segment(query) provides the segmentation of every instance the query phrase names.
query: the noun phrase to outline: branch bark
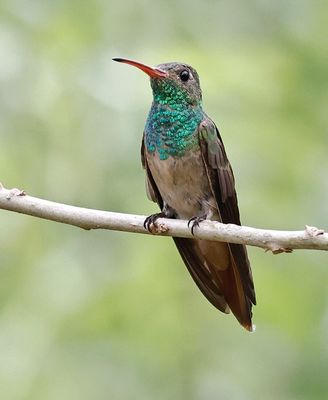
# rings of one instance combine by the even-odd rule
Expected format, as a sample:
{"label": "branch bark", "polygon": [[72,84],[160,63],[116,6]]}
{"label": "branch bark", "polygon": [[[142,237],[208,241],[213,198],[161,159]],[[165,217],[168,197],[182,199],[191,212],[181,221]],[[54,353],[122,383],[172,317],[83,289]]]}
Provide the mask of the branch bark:
{"label": "branch bark", "polygon": [[[328,250],[328,234],[321,230],[314,227],[306,226],[304,230],[298,231],[284,231],[260,229],[230,224],[224,224],[213,221],[204,221],[196,228],[193,236],[188,228],[187,221],[161,218],[156,223],[151,233],[163,236],[172,236],[188,238],[193,238],[243,244],[263,248],[274,253],[289,252],[293,249],[305,249]],[[28,196],[25,192],[18,189],[5,189],[0,183],[0,209],[16,212],[36,217],[71,225],[85,229],[104,229],[138,233],[151,234],[143,227],[145,216],[117,213],[78,207],[49,201],[34,197]]]}

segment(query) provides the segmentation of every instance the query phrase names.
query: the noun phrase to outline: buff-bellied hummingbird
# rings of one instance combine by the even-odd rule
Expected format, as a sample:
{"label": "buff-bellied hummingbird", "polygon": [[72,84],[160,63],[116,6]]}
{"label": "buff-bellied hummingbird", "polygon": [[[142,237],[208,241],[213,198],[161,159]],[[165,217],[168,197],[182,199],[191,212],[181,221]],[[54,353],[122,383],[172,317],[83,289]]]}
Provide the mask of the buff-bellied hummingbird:
{"label": "buff-bellied hummingbird", "polygon": [[[190,65],[176,62],[160,64],[154,68],[135,61],[116,57],[112,60],[132,65],[143,71],[149,76],[153,95],[153,102],[147,119],[142,141],[141,152],[142,163],[146,173],[148,197],[159,205],[161,212],[150,216],[145,220],[145,228],[150,229],[159,217],[187,219],[192,232],[205,219],[240,225],[240,219],[233,173],[218,128],[202,109],[202,96],[198,74]],[[245,245],[195,239],[173,238],[180,254],[194,281],[205,296],[216,308],[225,313],[232,312],[243,327],[252,332],[252,304],[256,304],[255,292],[250,265]]]}

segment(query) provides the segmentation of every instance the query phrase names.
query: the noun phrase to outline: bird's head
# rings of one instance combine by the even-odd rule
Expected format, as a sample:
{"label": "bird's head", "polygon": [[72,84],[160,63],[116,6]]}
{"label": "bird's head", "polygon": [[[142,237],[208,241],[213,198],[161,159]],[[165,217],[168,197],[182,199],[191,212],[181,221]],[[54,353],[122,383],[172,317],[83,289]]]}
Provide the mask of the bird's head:
{"label": "bird's head", "polygon": [[150,77],[151,85],[155,102],[171,105],[179,103],[184,103],[190,105],[200,105],[202,97],[198,75],[195,69],[188,65],[187,64],[175,62],[160,64],[155,67],[151,67],[135,61],[121,58],[114,58],[113,60],[131,65],[138,68],[144,72]]}

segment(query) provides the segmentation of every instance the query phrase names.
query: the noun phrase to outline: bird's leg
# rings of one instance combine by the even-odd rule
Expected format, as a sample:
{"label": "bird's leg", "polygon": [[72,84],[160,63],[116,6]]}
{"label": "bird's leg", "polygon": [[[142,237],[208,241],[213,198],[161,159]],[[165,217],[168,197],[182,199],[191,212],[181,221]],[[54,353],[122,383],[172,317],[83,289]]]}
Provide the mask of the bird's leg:
{"label": "bird's leg", "polygon": [[188,221],[188,225],[189,229],[191,226],[191,232],[193,236],[194,234],[194,229],[197,227],[199,227],[199,223],[207,219],[207,215],[205,213],[204,215],[198,216],[196,216],[192,218]]}
{"label": "bird's leg", "polygon": [[165,203],[164,204],[162,211],[160,213],[156,213],[149,216],[145,219],[144,224],[144,228],[148,230],[150,232],[152,232],[151,226],[154,225],[155,225],[157,219],[162,218],[171,218],[175,217],[175,211]]}
{"label": "bird's leg", "polygon": [[196,227],[199,227],[200,222],[201,222],[208,219],[211,220],[214,216],[215,207],[207,200],[205,200],[200,203],[200,210],[199,215],[196,216],[191,218],[188,222],[188,227],[191,227],[191,231],[192,235],[194,235],[194,231]]}

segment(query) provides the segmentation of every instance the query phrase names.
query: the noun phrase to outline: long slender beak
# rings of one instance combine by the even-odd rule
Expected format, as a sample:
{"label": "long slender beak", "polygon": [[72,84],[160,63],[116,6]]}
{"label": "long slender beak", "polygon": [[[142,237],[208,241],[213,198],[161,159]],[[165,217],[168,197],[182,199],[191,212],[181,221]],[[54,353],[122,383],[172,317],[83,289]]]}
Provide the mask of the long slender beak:
{"label": "long slender beak", "polygon": [[163,78],[167,76],[166,72],[158,68],[151,67],[141,63],[132,60],[121,58],[113,58],[113,60],[119,62],[128,64],[133,66],[143,71],[144,72],[149,76],[153,78]]}

